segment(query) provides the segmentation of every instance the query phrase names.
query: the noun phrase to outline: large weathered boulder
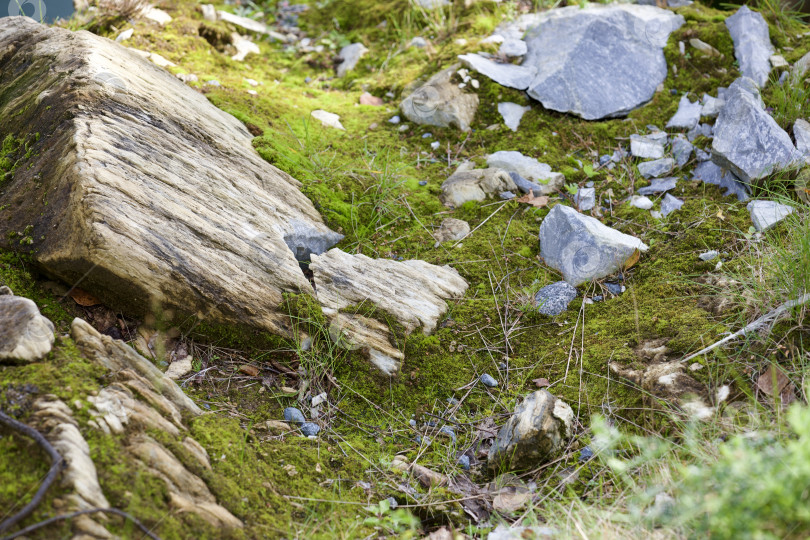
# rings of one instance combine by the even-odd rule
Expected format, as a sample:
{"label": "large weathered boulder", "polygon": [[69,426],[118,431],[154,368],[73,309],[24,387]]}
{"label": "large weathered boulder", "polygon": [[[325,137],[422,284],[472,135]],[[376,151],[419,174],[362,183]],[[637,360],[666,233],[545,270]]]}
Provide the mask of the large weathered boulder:
{"label": "large weathered boulder", "polygon": [[774,49],[770,41],[768,25],[761,14],[750,10],[747,6],[743,5],[735,14],[727,18],[725,22],[734,43],[735,56],[739,64],[739,68],[742,75],[751,79],[760,87],[764,86],[767,82],[771,67],[770,58],[774,53]]}
{"label": "large weathered boulder", "polygon": [[572,208],[558,203],[544,219],[540,228],[540,253],[545,263],[561,272],[565,281],[575,286],[588,281],[606,276],[622,269],[627,260],[637,251],[646,251],[649,247],[637,238],[620,232],[605,225],[595,218],[581,214]]}
{"label": "large weathered boulder", "polygon": [[490,469],[497,469],[504,465],[512,469],[532,468],[553,459],[561,452],[572,433],[574,414],[569,405],[546,390],[539,390],[527,396],[516,408],[512,416],[501,429],[489,451],[487,464]]}
{"label": "large weathered boulder", "polygon": [[27,250],[48,274],[86,289],[110,305],[142,315],[156,305],[202,316],[217,322],[244,323],[279,333],[289,333],[288,314],[280,308],[283,292],[314,292],[297,261],[325,251],[342,237],[326,227],[312,203],[298,190],[301,183],[264,161],[251,146],[251,135],[239,121],[210,104],[206,98],[167,72],[116,43],[84,31],[75,32],[45,26],[23,17],[0,18],[0,89],[0,117],[16,119],[0,126],[0,136],[24,141],[29,147],[16,153],[17,168],[0,195],[0,206],[6,207],[0,227],[0,246]]}
{"label": "large weathered boulder", "polygon": [[459,66],[455,65],[437,73],[424,84],[403,100],[400,107],[404,115],[414,123],[445,127],[453,126],[463,131],[468,131],[473,120],[479,103],[478,94],[464,92],[451,80]]}
{"label": "large weathered boulder", "polygon": [[549,10],[538,16],[538,23],[527,30],[526,41],[529,49],[521,66],[536,68],[537,75],[528,87],[528,94],[542,103],[546,108],[562,112],[569,112],[587,119],[622,116],[651,99],[658,85],[664,81],[667,71],[663,49],[671,32],[680,27],[684,21],[683,17],[658,7],[629,4],[614,4],[606,5],[590,4],[583,8],[578,5]]}
{"label": "large weathered boulder", "polygon": [[712,161],[721,167],[730,170],[741,180],[747,183],[752,183],[792,164],[800,157],[789,136],[767,112],[755,82],[747,77],[740,77],[726,90],[725,99],[726,103],[719,115],[714,127],[714,138],[712,144]]}
{"label": "large weathered boulder", "polygon": [[53,323],[42,315],[34,302],[26,298],[14,296],[8,287],[0,287],[0,361],[23,362],[33,362],[41,359],[50,352],[55,339]]}
{"label": "large weathered boulder", "polygon": [[[332,337],[337,341],[345,340],[350,348],[363,348],[374,362],[385,374],[395,374],[403,357],[392,353],[391,336],[380,322],[355,312],[360,309],[363,313],[371,312],[385,322],[390,317],[408,334],[421,327],[425,334],[430,334],[435,328],[439,319],[447,310],[446,300],[462,298],[469,284],[450,266],[438,266],[419,260],[396,261],[388,259],[373,259],[361,254],[351,255],[336,248],[321,255],[313,255],[310,267],[314,275],[318,300],[326,316],[333,321],[333,327],[341,331]],[[377,345],[388,336],[388,347]],[[347,308],[354,310],[348,313],[341,313]]]}

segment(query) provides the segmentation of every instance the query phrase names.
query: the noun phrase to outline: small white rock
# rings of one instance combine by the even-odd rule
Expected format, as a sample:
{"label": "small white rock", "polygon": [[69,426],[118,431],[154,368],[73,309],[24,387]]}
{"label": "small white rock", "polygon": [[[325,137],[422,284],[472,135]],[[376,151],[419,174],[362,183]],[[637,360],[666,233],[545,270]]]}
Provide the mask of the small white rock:
{"label": "small white rock", "polygon": [[341,130],[345,130],[340,121],[339,115],[322,110],[318,110],[312,111],[311,116],[315,118],[321,122],[324,126],[333,128]]}

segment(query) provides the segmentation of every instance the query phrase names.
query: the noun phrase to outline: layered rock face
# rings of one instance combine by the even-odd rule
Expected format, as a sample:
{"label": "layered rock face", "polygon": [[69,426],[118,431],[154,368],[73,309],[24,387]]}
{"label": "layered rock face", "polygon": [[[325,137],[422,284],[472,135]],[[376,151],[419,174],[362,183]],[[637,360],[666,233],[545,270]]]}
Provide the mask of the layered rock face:
{"label": "layered rock face", "polygon": [[298,190],[301,183],[264,161],[251,147],[251,135],[239,121],[210,104],[207,99],[167,72],[120,45],[87,32],[50,28],[23,17],[0,18],[0,118],[14,119],[0,127],[0,136],[20,141],[14,171],[1,182],[0,205],[6,207],[0,225],[0,247],[27,250],[45,272],[65,282],[91,291],[107,303],[141,314],[157,305],[203,316],[212,321],[246,324],[286,335],[287,314],[279,310],[284,291],[313,293],[297,262],[327,250],[342,237],[327,227],[310,201]]}

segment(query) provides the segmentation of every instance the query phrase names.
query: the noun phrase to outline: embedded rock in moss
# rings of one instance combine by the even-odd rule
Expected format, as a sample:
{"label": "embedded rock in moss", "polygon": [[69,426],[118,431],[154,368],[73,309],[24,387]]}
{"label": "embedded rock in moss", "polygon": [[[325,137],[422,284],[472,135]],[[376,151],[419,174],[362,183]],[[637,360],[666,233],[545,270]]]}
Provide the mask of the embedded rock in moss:
{"label": "embedded rock in moss", "polygon": [[400,107],[404,115],[410,120],[418,124],[431,125],[441,127],[449,127],[453,126],[463,131],[468,131],[476,113],[479,102],[477,94],[465,93],[451,80],[459,66],[457,64],[438,73],[432,77],[424,84],[403,100]]}
{"label": "embedded rock in moss", "polygon": [[725,23],[733,40],[735,57],[738,61],[741,74],[753,80],[759,87],[763,87],[767,82],[771,67],[770,57],[774,54],[774,49],[770,41],[768,24],[760,13],[752,11],[744,5],[733,15],[727,18]]}
{"label": "embedded rock in moss", "polygon": [[536,68],[537,74],[528,88],[529,95],[551,110],[572,113],[583,118],[592,120],[625,115],[650,100],[667,75],[667,66],[663,51],[670,33],[678,29],[684,22],[684,17],[656,7],[627,4],[595,5],[591,4],[586,7],[575,6],[553,9],[540,14],[535,25],[528,28],[526,38],[528,51],[521,66]]}
{"label": "embedded rock in moss", "polygon": [[52,345],[55,339],[53,323],[45,317],[41,315],[35,303],[29,299],[13,295],[9,288],[3,286],[0,290],[0,361],[25,362],[34,362],[40,360],[51,351]]}
{"label": "embedded rock in moss", "polygon": [[748,203],[747,208],[751,217],[752,223],[757,231],[762,232],[771,228],[784,219],[794,211],[793,207],[773,201],[763,200],[755,200]]}
{"label": "embedded rock in moss", "polygon": [[465,221],[453,218],[447,218],[442,221],[438,230],[433,233],[433,236],[436,241],[434,247],[438,247],[442,243],[448,241],[458,241],[463,239],[469,234],[471,229],[469,224]]}
{"label": "embedded rock in moss", "polygon": [[441,186],[442,192],[440,199],[445,206],[458,208],[467,201],[483,201],[488,197],[505,191],[518,189],[507,172],[497,168],[487,168],[462,171],[455,173],[445,180]]}
{"label": "embedded rock in moss", "polygon": [[338,56],[338,60],[339,62],[336,67],[336,73],[338,77],[343,77],[355,68],[362,56],[366,54],[368,50],[363,44],[358,42],[359,43],[353,43],[342,48]]}
{"label": "embedded rock in moss", "polygon": [[439,319],[447,310],[446,300],[461,298],[469,286],[454,268],[447,266],[436,266],[420,260],[397,261],[386,259],[373,259],[361,254],[351,255],[336,248],[322,255],[313,255],[310,268],[313,272],[318,299],[326,316],[332,321],[334,331],[329,331],[334,340],[350,348],[363,348],[383,373],[392,374],[396,372],[403,357],[402,353],[391,344],[392,339],[385,323],[354,313],[341,313],[344,309],[354,306],[379,312],[381,320],[390,315],[408,334],[421,327],[426,336],[434,330]]}
{"label": "embedded rock in moss", "polygon": [[251,146],[252,136],[242,124],[175,77],[114,42],[87,32],[50,28],[23,17],[0,18],[0,92],[7,97],[0,106],[0,117],[16,119],[2,127],[29,144],[28,158],[5,183],[0,205],[8,208],[0,225],[0,247],[12,248],[9,233],[29,229],[30,243],[22,246],[45,271],[71,285],[81,280],[83,287],[110,305],[140,315],[157,305],[200,316],[216,322],[244,324],[289,335],[288,314],[281,308],[283,292],[314,292],[295,259],[324,251],[343,237],[327,228],[313,205],[299,190],[301,183],[264,161]]}
{"label": "embedded rock in moss", "polygon": [[[525,193],[532,191],[535,196],[546,195],[553,193],[562,187],[565,179],[563,173],[553,172],[548,164],[540,162],[536,159],[516,151],[498,151],[487,156],[487,164],[491,167],[497,167],[509,172],[513,172],[533,182],[530,186],[510,175],[521,191]],[[542,187],[538,193],[538,187]]]}
{"label": "embedded rock in moss", "polygon": [[714,127],[714,137],[712,145],[712,161],[721,167],[730,170],[744,182],[751,184],[779,170],[789,167],[800,158],[799,154],[789,136],[767,112],[755,82],[749,78],[741,77],[730,86],[725,95],[726,103],[719,115]]}
{"label": "embedded rock in moss", "polygon": [[546,264],[560,271],[565,281],[574,286],[609,275],[622,269],[627,260],[637,251],[647,251],[648,246],[637,238],[620,232],[605,225],[595,218],[581,214],[571,207],[557,204],[544,219],[540,228],[540,254]]}
{"label": "embedded rock in moss", "polygon": [[794,124],[793,128],[793,132],[796,143],[796,147],[799,152],[804,158],[806,162],[810,163],[810,122],[803,119],[797,119]]}
{"label": "embedded rock in moss", "polygon": [[500,430],[488,454],[487,467],[493,471],[504,465],[510,469],[528,469],[547,462],[557,457],[563,449],[567,440],[571,437],[574,417],[572,409],[565,402],[543,389],[528,395],[516,408],[512,416]]}
{"label": "embedded rock in moss", "polygon": [[743,183],[730,171],[722,168],[712,161],[703,161],[696,166],[694,170],[692,179],[715,185],[725,190],[724,196],[736,195],[739,201],[743,201],[747,200],[749,196],[749,189],[748,185]]}

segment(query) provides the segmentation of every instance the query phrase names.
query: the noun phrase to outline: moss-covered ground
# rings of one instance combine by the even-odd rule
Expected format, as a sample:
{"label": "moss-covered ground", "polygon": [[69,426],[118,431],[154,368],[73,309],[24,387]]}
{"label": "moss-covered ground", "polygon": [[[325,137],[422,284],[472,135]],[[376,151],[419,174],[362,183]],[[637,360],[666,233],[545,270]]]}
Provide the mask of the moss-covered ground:
{"label": "moss-covered ground", "polygon": [[[211,44],[235,29],[224,22],[205,22],[195,2],[174,2],[161,5],[174,19],[163,27],[144,20],[96,24],[73,20],[63,23],[74,30],[85,26],[111,38],[130,27],[136,31],[127,46],[158,53],[176,64],[170,71],[197,75],[191,85],[257,133],[253,145],[265,159],[297,178],[330,225],[346,236],[338,248],[375,257],[418,259],[455,268],[471,285],[464,299],[453,302],[434,335],[413,334],[400,342],[406,357],[399,376],[384,377],[359,353],[344,350],[330,343],[323,316],[305,299],[289,298],[290,314],[313,339],[312,348],[249,330],[200,325],[182,328],[201,354],[195,367],[202,372],[184,386],[208,412],[190,424],[191,433],[210,453],[213,471],[198,470],[220,502],[247,524],[235,538],[407,536],[413,524],[398,514],[373,522],[363,506],[393,496],[421,520],[423,533],[444,522],[476,534],[458,503],[441,503],[458,497],[441,489],[408,493],[397,487],[404,479],[388,469],[394,454],[405,453],[431,468],[449,473],[458,472],[457,456],[474,448],[477,425],[488,417],[502,423],[520,397],[537,388],[534,379],[547,379],[550,391],[570,404],[579,418],[578,435],[559,464],[533,474],[542,483],[576,459],[591,416],[599,413],[634,431],[667,430],[667,415],[651,410],[649,396],[609,372],[609,362],[640,366],[644,361],[633,350],[646,341],[665,338],[673,359],[699,349],[728,329],[724,321],[698,306],[699,276],[715,270],[716,261],[702,262],[696,255],[711,248],[726,252],[749,232],[750,220],[743,204],[712,186],[690,181],[691,163],[681,170],[676,194],[686,204],[662,220],[622,202],[647,183],[628,159],[627,168],[595,169],[590,165],[651,125],[662,128],[686,91],[693,100],[731,83],[739,74],[724,20],[729,13],[699,4],[675,10],[687,19],[665,48],[669,71],[662,90],[626,118],[592,122],[545,110],[525,95],[478,77],[480,104],[471,131],[390,123],[400,101],[419,81],[454,63],[458,54],[483,49],[476,44],[501,21],[526,7],[522,3],[458,2],[435,14],[424,14],[403,1],[312,2],[298,23],[325,51],[303,53],[267,38],[252,36],[262,51],[239,63]],[[626,293],[589,305],[581,298],[603,293],[603,282],[588,284],[563,316],[548,319],[531,306],[532,293],[561,277],[539,259],[538,228],[548,209],[494,199],[450,210],[439,203],[440,185],[464,159],[483,165],[486,153],[512,149],[536,157],[564,174],[568,188],[553,204],[564,204],[573,189],[592,181],[606,210],[600,217],[605,224],[641,238],[650,248],[633,267],[606,281],[622,279]],[[4,253],[0,259],[0,283],[34,300],[57,327],[57,345],[46,361],[28,366],[0,366],[0,407],[6,409],[27,390],[55,394],[70,404],[105,385],[66,335],[70,319],[88,311],[42,286],[45,280],[22,254]],[[120,460],[115,439],[85,430],[109,502],[137,516],[165,538],[214,538],[222,535],[195,518],[170,513],[164,486]],[[0,430],[0,509],[9,509],[33,489],[48,467],[27,442]],[[281,418],[283,407],[300,405],[288,387],[315,395],[325,390],[331,404],[320,421],[324,429],[316,440],[267,432],[262,423]],[[791,63],[810,48],[808,27],[772,24],[772,41]],[[340,45],[361,40],[370,51],[344,80],[333,78],[332,59]],[[475,231],[460,244],[435,247],[431,232],[450,216],[468,221]],[[503,126],[496,107],[500,100],[532,105],[516,133]],[[455,445],[424,423],[444,415],[451,397],[462,402],[449,422],[459,437]],[[24,134],[4,141],[0,165],[4,174],[25,158]],[[719,369],[703,369],[695,375],[711,387],[740,379],[732,362]],[[346,131],[323,127],[309,115],[316,108],[339,114]],[[708,56],[688,46],[682,56],[677,42],[697,38],[715,47],[722,56]],[[279,6],[270,2],[245,10],[271,21]],[[384,99],[381,107],[357,105],[365,91]],[[500,381],[493,390],[474,383],[485,372]],[[259,377],[238,371],[245,362],[260,368]],[[426,49],[408,46],[417,34],[429,40]],[[54,513],[46,501],[30,522]],[[41,535],[51,538],[68,530],[65,525]],[[482,483],[488,478],[475,466],[472,478]]]}

